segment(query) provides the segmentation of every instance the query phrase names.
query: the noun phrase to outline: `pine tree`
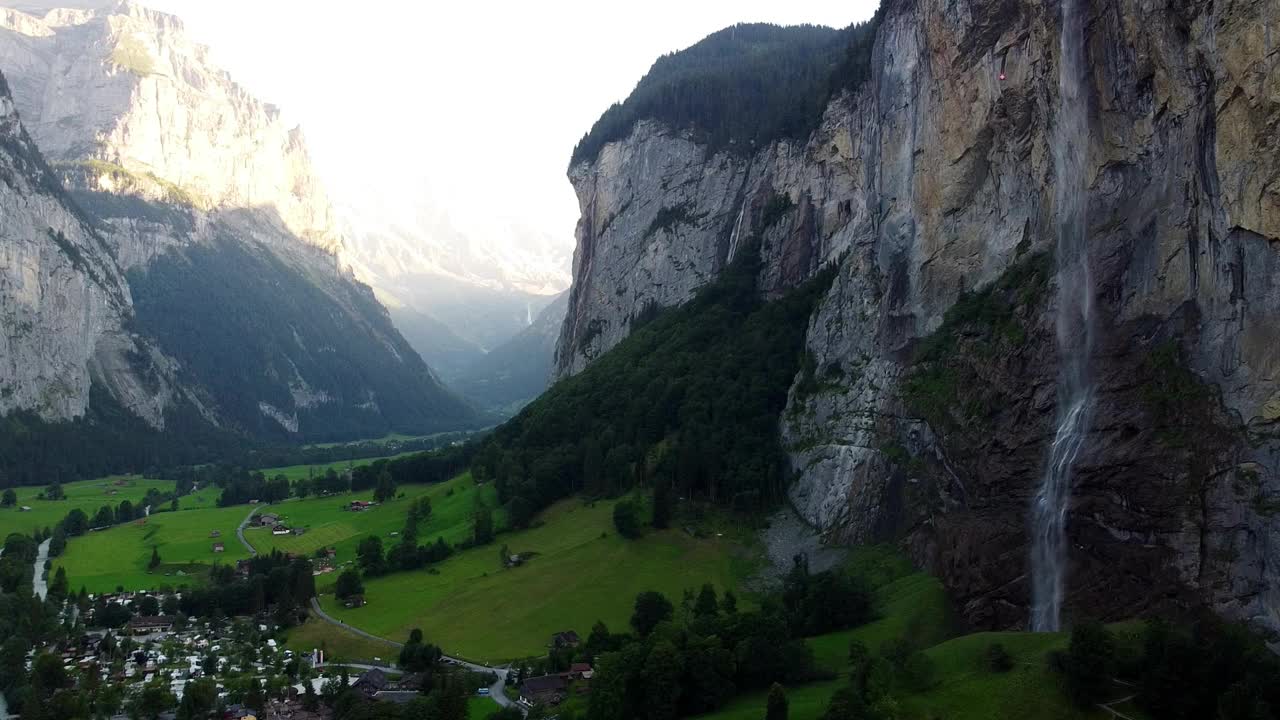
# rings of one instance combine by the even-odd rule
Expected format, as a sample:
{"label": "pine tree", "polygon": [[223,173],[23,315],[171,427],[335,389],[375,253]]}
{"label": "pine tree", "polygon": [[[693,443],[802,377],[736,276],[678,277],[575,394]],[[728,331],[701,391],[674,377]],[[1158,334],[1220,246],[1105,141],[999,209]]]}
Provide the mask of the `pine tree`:
{"label": "pine tree", "polygon": [[153,551],[147,567],[151,570],[156,569],[161,563],[161,559],[156,546],[153,546]]}
{"label": "pine tree", "polygon": [[787,720],[789,703],[783,686],[775,682],[771,687],[767,699],[767,704],[765,720]]}

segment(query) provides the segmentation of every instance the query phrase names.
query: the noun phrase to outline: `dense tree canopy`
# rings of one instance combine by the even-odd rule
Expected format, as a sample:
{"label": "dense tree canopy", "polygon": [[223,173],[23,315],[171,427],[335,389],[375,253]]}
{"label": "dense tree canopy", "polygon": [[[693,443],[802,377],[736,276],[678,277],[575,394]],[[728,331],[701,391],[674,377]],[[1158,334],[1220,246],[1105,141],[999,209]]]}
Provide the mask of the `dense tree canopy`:
{"label": "dense tree canopy", "polygon": [[872,45],[883,9],[872,20],[840,31],[818,26],[779,27],[767,24],[741,24],[716,32],[691,47],[659,58],[625,101],[609,107],[575,148],[570,164],[594,160],[604,144],[625,138],[640,119],[655,119],[677,129],[694,131],[695,137],[713,148],[748,152],[779,138],[805,139],[816,126],[833,92],[858,86],[869,74]]}

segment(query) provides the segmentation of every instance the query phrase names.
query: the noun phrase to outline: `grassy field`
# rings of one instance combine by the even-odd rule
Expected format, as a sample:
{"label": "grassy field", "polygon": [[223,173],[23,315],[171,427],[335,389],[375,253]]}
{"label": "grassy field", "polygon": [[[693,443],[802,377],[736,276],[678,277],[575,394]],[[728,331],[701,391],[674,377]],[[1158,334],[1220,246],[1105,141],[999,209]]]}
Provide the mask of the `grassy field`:
{"label": "grassy field", "polygon": [[409,503],[422,495],[431,499],[432,511],[430,519],[418,529],[421,544],[441,536],[453,545],[470,536],[472,514],[479,500],[492,507],[497,504],[495,490],[489,485],[477,486],[466,473],[447,482],[434,485],[405,485],[397,489],[399,497],[362,512],[352,512],[346,509],[352,500],[372,500],[372,491],[320,498],[292,499],[271,506],[270,512],[280,516],[285,525],[307,529],[303,535],[275,536],[266,527],[246,530],[246,538],[260,553],[275,549],[309,556],[321,547],[336,547],[339,562],[353,559],[358,542],[369,534],[381,536],[386,547],[397,541],[389,534],[402,531]]}
{"label": "grassy field", "polygon": [[[929,648],[924,652],[934,661],[938,683],[926,693],[896,694],[901,720],[1101,720],[1108,715],[1101,710],[1084,712],[1074,709],[1064,696],[1058,677],[1048,668],[1048,653],[1066,647],[1066,634],[1036,634],[1023,632],[979,633],[946,639],[951,624],[947,599],[939,581],[922,573],[901,574],[902,567],[891,554],[877,549],[859,549],[851,561],[855,569],[876,576],[882,618],[863,627],[807,639],[819,667],[842,674],[839,679],[788,688],[791,720],[816,720],[824,713],[832,695],[847,682],[848,649],[851,641],[857,638],[876,654],[884,640],[904,636]],[[698,720],[757,720],[765,715],[766,693],[742,694],[718,712],[701,716]],[[1015,659],[1014,670],[1000,674],[988,669],[984,654],[992,643],[1001,643]]]}
{"label": "grassy field", "polygon": [[[140,525],[137,521],[70,539],[65,553],[54,561],[54,567],[65,567],[72,589],[78,589],[82,585],[92,592],[113,591],[118,585],[130,589],[145,589],[167,584],[175,586],[200,582],[208,567],[216,562],[230,563],[249,555],[235,537],[235,529],[250,510],[250,506],[212,507],[209,497],[197,495],[181,498],[179,511],[154,513]],[[154,546],[159,552],[163,565],[153,573],[146,569]],[[226,552],[214,553],[211,546],[216,542],[223,542]],[[217,539],[209,536],[215,529],[221,534]]]}
{"label": "grassy field", "polygon": [[362,661],[378,658],[392,662],[398,657],[399,650],[385,643],[373,641],[354,634],[325,621],[315,618],[310,618],[303,624],[288,631],[284,646],[295,651],[309,653],[314,649],[320,648],[324,649],[327,662],[334,663]]}
{"label": "grassy field", "polygon": [[297,465],[268,468],[264,468],[260,470],[267,478],[273,478],[279,475],[283,475],[291,481],[322,475],[331,468],[339,472],[352,468],[368,465],[378,460],[395,458],[415,454],[420,451],[412,451],[390,455],[350,460],[344,460],[327,463]]}
{"label": "grassy field", "polygon": [[[630,542],[617,536],[612,525],[613,502],[599,502],[589,506],[574,498],[553,506],[540,517],[541,525],[528,530],[500,535],[492,545],[464,552],[427,571],[400,573],[365,581],[367,606],[344,610],[330,595],[321,598],[326,610],[346,622],[383,637],[400,639],[419,626],[428,640],[441,646],[446,652],[478,660],[495,660],[543,654],[552,632],[573,629],[584,635],[598,619],[617,631],[626,630],[636,594],[657,589],[677,601],[684,590],[711,582],[721,589],[735,587],[755,566],[749,552],[722,538],[697,539],[676,530],[651,532]],[[512,553],[538,553],[524,566],[503,570],[498,557],[501,545],[507,545]]]}
{"label": "grassy field", "polygon": [[[22,487],[14,488],[17,498],[16,507],[0,509],[0,539],[14,532],[31,534],[35,528],[53,527],[75,508],[79,508],[91,518],[104,505],[111,505],[113,509],[126,499],[135,504],[144,497],[148,489],[154,488],[160,491],[172,491],[175,485],[172,481],[145,479],[139,476],[115,476],[100,479],[74,482],[62,485],[67,499],[56,501],[36,499],[38,495],[44,491],[45,487]],[[25,512],[19,509],[24,505],[33,508]]]}

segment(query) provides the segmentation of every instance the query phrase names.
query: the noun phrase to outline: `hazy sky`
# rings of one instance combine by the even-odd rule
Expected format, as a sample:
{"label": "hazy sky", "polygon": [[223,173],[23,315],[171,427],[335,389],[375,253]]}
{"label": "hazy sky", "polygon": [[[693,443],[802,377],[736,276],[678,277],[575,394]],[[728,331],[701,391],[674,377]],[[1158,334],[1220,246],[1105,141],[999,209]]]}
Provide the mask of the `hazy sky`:
{"label": "hazy sky", "polygon": [[336,199],[362,208],[405,208],[425,201],[461,218],[476,213],[503,217],[571,242],[578,209],[564,172],[573,146],[609,104],[623,99],[659,54],[687,47],[708,34],[736,22],[810,23],[841,27],[871,16],[877,0],[818,1],[737,0],[733,1],[661,0],[627,3],[574,0],[563,2],[421,2],[406,0],[334,2],[327,0],[143,0],[144,4],[182,16],[191,34],[211,46],[218,62],[255,94],[280,106],[291,120],[302,123],[317,164]]}

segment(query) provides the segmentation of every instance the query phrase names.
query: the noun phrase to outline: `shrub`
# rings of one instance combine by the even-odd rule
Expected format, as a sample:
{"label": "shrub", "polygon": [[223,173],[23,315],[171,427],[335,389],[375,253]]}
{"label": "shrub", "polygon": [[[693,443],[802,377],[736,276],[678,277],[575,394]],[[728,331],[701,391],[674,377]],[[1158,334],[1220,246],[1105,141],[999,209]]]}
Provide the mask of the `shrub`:
{"label": "shrub", "polygon": [[1004,646],[999,643],[993,643],[987,647],[985,655],[988,668],[993,672],[1002,673],[1007,672],[1013,668],[1014,664],[1013,658]]}

